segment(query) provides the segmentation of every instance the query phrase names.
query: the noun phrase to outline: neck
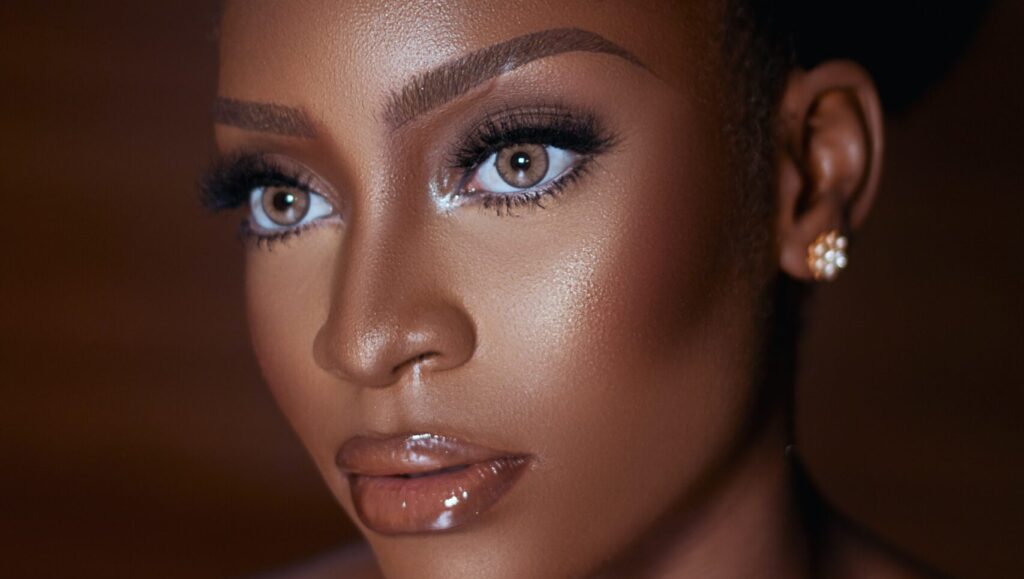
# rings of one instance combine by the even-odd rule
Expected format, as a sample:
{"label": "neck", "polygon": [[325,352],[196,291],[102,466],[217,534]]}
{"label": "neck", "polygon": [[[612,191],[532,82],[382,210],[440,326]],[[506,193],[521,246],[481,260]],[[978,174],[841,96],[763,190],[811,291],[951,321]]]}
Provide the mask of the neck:
{"label": "neck", "polygon": [[747,443],[713,483],[714,490],[703,496],[699,506],[687,505],[668,517],[640,541],[632,553],[604,571],[599,577],[642,577],[646,579],[727,579],[768,576],[800,579],[812,576],[810,547],[796,490],[799,476],[785,458],[786,428],[781,419],[766,424],[760,435]]}

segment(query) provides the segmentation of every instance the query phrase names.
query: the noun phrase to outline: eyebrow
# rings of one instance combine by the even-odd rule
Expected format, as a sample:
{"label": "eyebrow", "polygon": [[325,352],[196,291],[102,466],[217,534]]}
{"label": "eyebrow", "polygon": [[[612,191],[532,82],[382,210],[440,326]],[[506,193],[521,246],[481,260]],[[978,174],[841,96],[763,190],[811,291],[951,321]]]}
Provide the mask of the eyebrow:
{"label": "eyebrow", "polygon": [[217,97],[214,104],[213,115],[215,123],[253,131],[274,133],[279,135],[305,138],[313,138],[316,134],[313,123],[303,110],[274,103],[264,103],[221,97]]}
{"label": "eyebrow", "polygon": [[[392,129],[397,129],[419,116],[460,96],[478,85],[536,60],[568,52],[590,52],[613,55],[649,71],[648,67],[635,55],[619,45],[596,33],[578,28],[555,28],[531,33],[480,49],[449,61],[417,75],[399,90],[391,93],[388,97],[383,116]],[[279,104],[249,101],[218,96],[214,101],[213,115],[215,123],[247,130],[304,138],[314,138],[316,134],[314,124],[304,110]]]}
{"label": "eyebrow", "polygon": [[456,58],[415,76],[399,90],[390,94],[384,109],[383,118],[393,129],[397,129],[423,114],[460,96],[466,92],[490,79],[513,70],[536,60],[568,52],[593,52],[616,56],[649,71],[648,67],[629,51],[596,33],[578,28],[555,28],[531,33],[480,49]]}

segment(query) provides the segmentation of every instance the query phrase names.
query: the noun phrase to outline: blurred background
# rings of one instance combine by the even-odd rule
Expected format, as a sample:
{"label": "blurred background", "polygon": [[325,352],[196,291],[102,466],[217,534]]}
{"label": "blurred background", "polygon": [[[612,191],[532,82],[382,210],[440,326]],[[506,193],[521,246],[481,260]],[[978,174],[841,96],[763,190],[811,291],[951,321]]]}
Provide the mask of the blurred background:
{"label": "blurred background", "polygon": [[[196,200],[195,181],[212,153],[210,109],[216,81],[215,2],[183,0],[172,2],[5,2],[0,11],[1,197],[14,211],[0,225],[0,577],[235,577],[283,565],[353,538],[353,532],[265,391],[249,349],[242,302],[242,260],[233,217],[206,215]],[[798,399],[800,450],[826,495],[852,518],[953,577],[1024,577],[1024,259],[1021,254],[1024,196],[1023,46],[1024,2],[997,0],[982,18],[977,34],[941,80],[889,122],[887,165],[877,206],[854,250],[851,271],[818,293],[804,352]],[[904,36],[906,50],[928,52],[911,25]]]}

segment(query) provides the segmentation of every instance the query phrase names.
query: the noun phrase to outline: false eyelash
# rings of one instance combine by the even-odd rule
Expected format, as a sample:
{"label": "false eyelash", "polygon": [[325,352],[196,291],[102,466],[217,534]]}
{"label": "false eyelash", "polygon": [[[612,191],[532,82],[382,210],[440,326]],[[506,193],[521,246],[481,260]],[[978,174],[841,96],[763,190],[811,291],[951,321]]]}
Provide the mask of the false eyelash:
{"label": "false eyelash", "polygon": [[580,160],[564,174],[540,188],[513,193],[471,193],[483,209],[493,209],[499,217],[513,214],[512,210],[524,207],[532,209],[545,208],[543,200],[550,196],[556,196],[583,176],[597,156],[616,145],[619,139],[613,134],[604,130],[593,113],[573,111],[563,106],[546,106],[529,109],[505,109],[487,117],[461,140],[462,144],[449,155],[449,165],[463,173],[458,182],[457,190],[461,196],[466,184],[484,160],[503,148],[518,144],[529,143],[551,146],[572,151],[581,156]]}
{"label": "false eyelash", "polygon": [[[259,152],[241,152],[217,159],[199,181],[199,194],[202,205],[213,212],[235,209],[248,203],[252,190],[258,187],[277,186],[286,186],[314,192],[310,175],[298,172],[274,161]],[[238,238],[244,243],[250,243],[261,249],[271,249],[276,244],[298,235],[308,229],[313,224],[271,233],[256,233],[247,217],[239,223]]]}
{"label": "false eyelash", "polygon": [[530,109],[505,109],[489,116],[481,123],[472,129],[461,141],[461,145],[450,155],[449,164],[454,168],[470,172],[493,153],[504,147],[526,143],[543,144],[573,151],[584,156],[597,155],[614,146],[619,139],[602,128],[594,114],[587,112],[572,112],[563,106],[547,106]]}
{"label": "false eyelash", "polygon": [[200,200],[204,207],[214,212],[233,209],[241,206],[248,202],[251,191],[256,187],[277,186],[289,186],[313,192],[309,176],[291,170],[271,160],[259,153],[242,152],[218,159],[201,179],[199,188],[200,192]]}

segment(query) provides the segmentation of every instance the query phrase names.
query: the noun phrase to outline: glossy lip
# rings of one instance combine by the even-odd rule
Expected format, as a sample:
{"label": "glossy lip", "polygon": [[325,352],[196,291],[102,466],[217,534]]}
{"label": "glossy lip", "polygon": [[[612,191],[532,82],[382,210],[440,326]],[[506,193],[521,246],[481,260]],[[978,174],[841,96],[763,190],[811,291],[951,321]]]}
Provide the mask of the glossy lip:
{"label": "glossy lip", "polygon": [[436,434],[420,433],[383,438],[355,437],[346,441],[336,456],[336,463],[349,480],[352,498],[359,518],[369,529],[384,534],[404,534],[448,530],[473,521],[494,505],[514,484],[531,458],[527,455],[500,451]]}

